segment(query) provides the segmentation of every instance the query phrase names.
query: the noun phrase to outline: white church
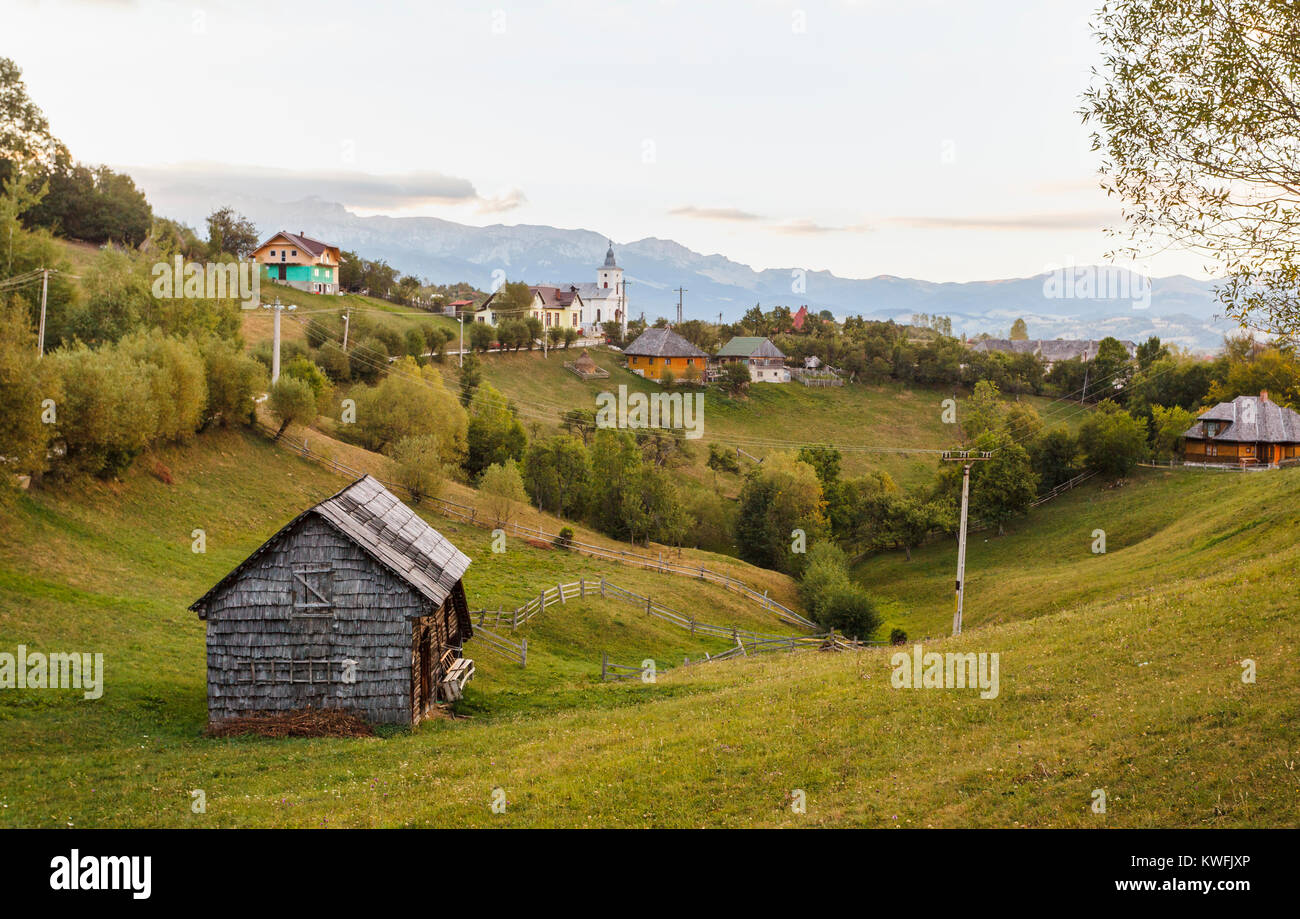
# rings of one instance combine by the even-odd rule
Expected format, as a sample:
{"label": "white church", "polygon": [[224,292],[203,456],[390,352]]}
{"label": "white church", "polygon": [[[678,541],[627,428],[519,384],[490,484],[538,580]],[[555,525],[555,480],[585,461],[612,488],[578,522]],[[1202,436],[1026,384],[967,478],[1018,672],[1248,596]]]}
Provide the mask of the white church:
{"label": "white church", "polygon": [[616,264],[611,240],[602,266],[598,269],[596,283],[579,283],[570,285],[582,301],[582,325],[585,332],[599,333],[602,323],[612,321],[619,322],[624,336],[626,335],[627,315],[627,298],[623,269]]}

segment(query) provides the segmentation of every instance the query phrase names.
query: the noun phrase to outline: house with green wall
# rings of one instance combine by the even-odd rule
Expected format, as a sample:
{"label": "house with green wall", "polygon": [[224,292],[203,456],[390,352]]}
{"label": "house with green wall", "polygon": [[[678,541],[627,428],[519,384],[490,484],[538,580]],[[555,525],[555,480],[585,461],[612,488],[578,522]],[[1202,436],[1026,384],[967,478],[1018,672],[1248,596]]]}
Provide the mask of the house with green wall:
{"label": "house with green wall", "polygon": [[252,256],[259,264],[262,279],[286,284],[311,293],[340,294],[339,284],[340,248],[299,234],[279,231],[255,249]]}

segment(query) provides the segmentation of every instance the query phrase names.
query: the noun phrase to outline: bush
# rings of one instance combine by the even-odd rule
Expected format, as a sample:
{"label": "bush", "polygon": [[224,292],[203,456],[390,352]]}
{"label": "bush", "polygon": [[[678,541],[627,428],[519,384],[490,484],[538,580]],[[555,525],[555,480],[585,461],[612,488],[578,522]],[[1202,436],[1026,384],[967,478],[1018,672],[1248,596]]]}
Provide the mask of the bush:
{"label": "bush", "polygon": [[558,536],[554,542],[557,547],[567,549],[572,545],[574,537],[574,531],[571,527],[565,526],[560,529]]}
{"label": "bush", "polygon": [[482,476],[479,485],[480,494],[483,498],[484,507],[498,524],[506,523],[516,514],[519,506],[528,500],[517,465],[513,460],[509,460],[504,464],[494,464],[487,467]]}
{"label": "bush", "polygon": [[891,629],[889,641],[890,640],[891,645],[901,645],[906,644],[908,640],[908,636],[905,630],[896,627]]}
{"label": "bush", "polygon": [[368,449],[388,452],[401,438],[424,434],[436,435],[439,439],[441,460],[448,466],[458,466],[465,455],[467,432],[467,414],[456,398],[443,384],[441,375],[432,367],[420,368],[412,358],[404,358],[378,386],[355,391],[356,411],[356,433],[362,445]]}
{"label": "bush", "polygon": [[210,339],[201,346],[205,368],[208,399],[206,423],[218,421],[224,426],[230,424],[232,420],[247,422],[252,418],[256,397],[266,389],[268,376],[262,364],[241,352],[235,345],[221,339]]}
{"label": "bush", "polygon": [[292,423],[308,425],[315,419],[317,412],[316,396],[310,385],[302,380],[283,375],[271,388],[268,406],[271,413],[280,420],[280,426],[276,434],[277,440]]}
{"label": "bush", "polygon": [[394,461],[396,481],[408,490],[414,503],[418,504],[426,497],[438,497],[445,480],[445,470],[441,457],[441,445],[438,437],[426,434],[402,438],[394,447],[392,457]]}
{"label": "bush", "polygon": [[803,576],[798,586],[800,600],[813,619],[824,624],[826,606],[832,593],[851,584],[848,573],[845,553],[834,542],[820,541],[813,545],[808,553]]}
{"label": "bush", "polygon": [[303,381],[311,387],[317,404],[318,413],[328,409],[332,389],[328,377],[318,365],[307,357],[297,357],[283,367],[282,375]]}
{"label": "bush", "polygon": [[16,296],[0,309],[0,462],[6,466],[5,472],[37,473],[44,471],[47,461],[47,446],[54,427],[42,421],[43,399],[54,399],[56,407],[61,400],[47,362],[38,360],[36,353],[36,337],[30,330],[26,307]]}
{"label": "bush", "polygon": [[865,591],[859,586],[850,584],[834,589],[825,600],[822,624],[830,628],[839,630],[849,637],[868,641],[880,625],[880,617],[873,603]]}
{"label": "bush", "polygon": [[60,350],[48,358],[55,366],[63,391],[63,398],[57,407],[57,430],[65,445],[69,468],[107,478],[120,476],[157,435],[159,411],[153,392],[153,375],[149,367],[112,346],[92,350],[83,344]]}
{"label": "bush", "polygon": [[151,367],[150,395],[157,413],[157,437],[164,440],[187,441],[200,427],[209,400],[204,361],[193,344],[155,332],[136,333],[123,339],[119,347],[129,357]]}

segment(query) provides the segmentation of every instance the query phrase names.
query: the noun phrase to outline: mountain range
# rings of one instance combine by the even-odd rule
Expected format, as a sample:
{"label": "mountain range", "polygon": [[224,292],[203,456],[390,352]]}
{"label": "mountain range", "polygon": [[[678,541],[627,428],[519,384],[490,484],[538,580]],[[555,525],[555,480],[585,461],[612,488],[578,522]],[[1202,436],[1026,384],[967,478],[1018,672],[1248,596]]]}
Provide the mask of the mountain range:
{"label": "mountain range", "polygon": [[[909,320],[917,312],[950,317],[955,334],[1006,336],[1016,318],[1025,318],[1031,338],[1099,338],[1108,335],[1140,342],[1153,334],[1187,349],[1215,350],[1236,324],[1223,320],[1212,282],[1177,276],[1149,279],[1122,269],[1081,266],[1026,278],[945,283],[883,275],[870,278],[843,278],[832,273],[789,268],[757,270],[718,254],[704,255],[671,240],[646,238],[614,246],[617,260],[625,270],[632,317],[644,312],[647,319],[675,315],[678,287],[685,287],[684,318],[735,320],[758,302],[765,310],[777,305],[877,319]],[[594,231],[537,225],[472,226],[432,217],[359,216],[342,205],[314,198],[282,203],[251,197],[229,202],[256,223],[263,238],[278,230],[299,231],[436,283],[468,282],[485,291],[502,278],[537,284],[562,284],[593,281],[609,242]],[[212,202],[176,201],[170,215],[200,228]],[[165,200],[158,210],[168,213]]]}

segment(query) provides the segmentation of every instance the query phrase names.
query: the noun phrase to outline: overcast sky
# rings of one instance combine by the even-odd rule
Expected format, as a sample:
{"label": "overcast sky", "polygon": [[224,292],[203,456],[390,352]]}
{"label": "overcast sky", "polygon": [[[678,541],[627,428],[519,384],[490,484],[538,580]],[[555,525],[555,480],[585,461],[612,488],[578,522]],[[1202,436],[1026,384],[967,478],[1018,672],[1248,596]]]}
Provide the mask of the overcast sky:
{"label": "overcast sky", "polygon": [[[1118,207],[1096,186],[1097,161],[1076,111],[1098,55],[1087,22],[1097,0],[685,0],[520,2],[495,0],[419,4],[56,2],[0,0],[0,54],[17,60],[32,95],[75,156],[150,177],[228,183],[280,201],[316,194],[364,214],[430,215],[475,225],[528,223],[595,230],[623,243],[653,235],[762,268],[799,266],[856,278],[887,274],[943,281],[1025,276],[1069,262],[1098,264],[1113,245],[1102,230],[1118,223]],[[1174,253],[1136,267],[1203,277],[1197,261]]]}

